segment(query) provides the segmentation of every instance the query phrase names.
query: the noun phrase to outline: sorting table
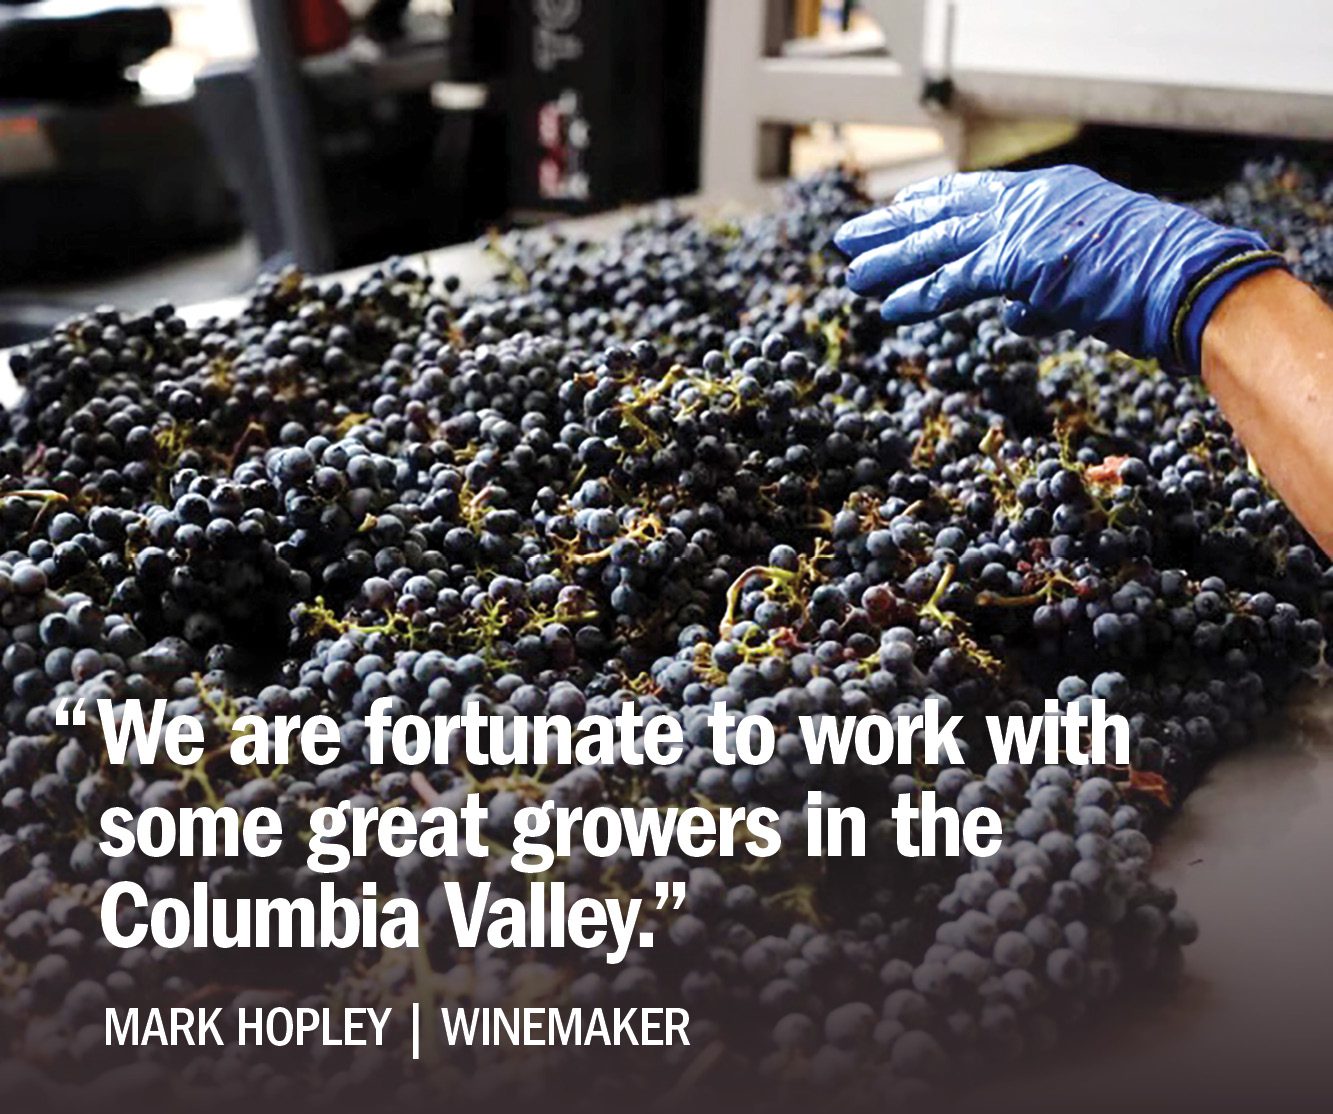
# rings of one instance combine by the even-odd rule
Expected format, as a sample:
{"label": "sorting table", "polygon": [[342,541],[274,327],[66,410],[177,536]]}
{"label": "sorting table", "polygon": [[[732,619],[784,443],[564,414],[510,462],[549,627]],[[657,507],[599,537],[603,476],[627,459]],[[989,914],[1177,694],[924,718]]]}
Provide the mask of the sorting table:
{"label": "sorting table", "polygon": [[[1327,1052],[1328,1012],[1333,1000],[1333,701],[1333,691],[1322,689],[1307,694],[1284,721],[1258,731],[1250,746],[1219,759],[1167,827],[1156,857],[1159,878],[1177,889],[1181,905],[1198,916],[1202,936],[1187,952],[1187,986],[1154,1009],[1128,1011],[1129,1024],[1113,1024],[1085,1049],[1061,1052],[1059,1067],[1040,1071],[1035,1099],[1031,1072],[997,1086],[1000,1097],[1030,1109],[1049,1096],[1051,1108],[1065,1108],[1072,1097],[1110,1106],[1113,1102],[1213,1104],[1214,1110],[1307,1103],[1314,1094]],[[480,243],[448,247],[418,256],[434,275],[456,274],[466,287],[484,282],[498,267]],[[630,221],[631,213],[623,212],[563,222],[555,228],[567,235],[593,239],[612,235]],[[192,322],[236,312],[243,299],[235,298],[184,308],[181,313]],[[0,403],[12,402],[19,392],[0,352]],[[330,277],[353,284],[374,269],[362,268]]]}

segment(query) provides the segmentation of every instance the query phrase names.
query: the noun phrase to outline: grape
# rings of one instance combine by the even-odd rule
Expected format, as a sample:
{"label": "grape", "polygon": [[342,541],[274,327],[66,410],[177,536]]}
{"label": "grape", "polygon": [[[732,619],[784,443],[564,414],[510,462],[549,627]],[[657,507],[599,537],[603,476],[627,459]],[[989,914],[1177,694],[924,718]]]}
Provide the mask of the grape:
{"label": "grape", "polygon": [[[905,1096],[1052,1046],[1108,995],[1170,984],[1199,928],[1150,873],[1154,836],[1214,758],[1244,740],[1321,658],[1333,608],[1330,566],[1262,481],[1202,387],[1069,336],[1037,341],[1008,333],[993,301],[894,331],[845,286],[830,234],[869,202],[841,171],[793,184],[777,212],[723,226],[662,208],[598,245],[536,234],[503,238],[504,275],[472,292],[395,259],[355,286],[318,283],[291,270],[263,277],[238,315],[190,326],[167,304],[140,315],[105,308],[72,319],[11,359],[25,395],[0,423],[0,976],[15,989],[0,1006],[0,1053],[25,1088],[46,1079],[91,1087],[119,1066],[98,1028],[105,1005],[239,1004],[270,991],[303,1004],[404,1001],[429,973],[433,1000],[489,1006],[687,1005],[692,1048],[618,1050],[612,1071],[594,1049],[551,1049],[526,1061],[451,1046],[432,1063],[406,1061],[402,1043],[333,1070],[318,1048],[263,1064],[252,1050],[207,1049],[178,1074],[211,1098],[454,1093],[629,1095],[671,1092],[701,1048],[712,1048],[705,1085],[737,1100]],[[656,880],[686,881],[687,905],[618,968],[577,949],[466,953],[454,943],[442,881],[521,896],[526,882],[499,859],[369,856],[334,878],[349,896],[366,880],[419,902],[425,942],[419,965],[371,948],[302,955],[106,947],[96,915],[107,881],[135,879],[158,901],[205,881],[215,897],[315,894],[297,839],[271,860],[105,858],[95,840],[103,812],[208,803],[276,807],[290,832],[323,803],[459,806],[480,785],[490,810],[486,838],[504,847],[523,803],[772,807],[789,851],[764,861],[573,855],[550,873],[590,894],[645,894]],[[625,700],[679,719],[687,754],[664,769],[372,767],[365,718],[378,699],[395,715],[454,715],[474,700],[495,716],[614,714]],[[166,766],[106,766],[96,728],[58,727],[54,708],[67,700],[158,700],[205,723],[209,750],[223,748],[237,715],[328,715],[341,726],[339,761],[321,769],[299,759],[266,778],[214,761],[193,777]],[[961,766],[888,769],[810,764],[796,726],[803,715],[918,715],[928,697],[963,718]],[[1317,286],[1333,284],[1327,184],[1285,162],[1254,168],[1203,210],[1264,231]],[[1101,698],[1131,724],[1130,768],[995,765],[981,717],[1043,715],[1048,700],[1085,709]],[[897,796],[931,789],[963,812],[994,807],[1006,820],[1003,847],[990,859],[900,859],[889,812]],[[865,858],[811,862],[802,855],[809,793],[866,810],[871,850]],[[777,753],[759,768],[715,764],[705,716],[717,700],[774,723]],[[141,1084],[150,1091],[177,1064],[145,1048]]]}

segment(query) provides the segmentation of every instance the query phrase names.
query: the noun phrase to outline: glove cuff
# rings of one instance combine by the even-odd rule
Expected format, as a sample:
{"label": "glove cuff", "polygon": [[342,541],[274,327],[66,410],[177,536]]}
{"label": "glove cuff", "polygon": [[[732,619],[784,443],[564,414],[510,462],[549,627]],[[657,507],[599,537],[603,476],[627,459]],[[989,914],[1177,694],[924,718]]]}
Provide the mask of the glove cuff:
{"label": "glove cuff", "polygon": [[1171,350],[1176,370],[1196,376],[1201,370],[1201,348],[1204,329],[1213,312],[1227,294],[1244,280],[1262,271],[1286,266],[1285,256],[1276,251],[1261,249],[1240,252],[1225,258],[1192,283],[1181,300],[1172,321],[1170,335]]}

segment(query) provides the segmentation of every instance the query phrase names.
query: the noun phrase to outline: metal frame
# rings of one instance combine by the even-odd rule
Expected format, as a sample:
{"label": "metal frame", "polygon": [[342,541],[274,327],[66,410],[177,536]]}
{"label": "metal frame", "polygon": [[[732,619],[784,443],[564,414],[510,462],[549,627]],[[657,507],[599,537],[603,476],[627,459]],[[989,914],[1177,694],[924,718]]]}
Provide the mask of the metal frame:
{"label": "metal frame", "polygon": [[930,0],[865,0],[864,6],[883,30],[890,54],[883,56],[819,57],[782,57],[777,55],[790,33],[791,5],[784,0],[710,0],[707,20],[701,191],[707,198],[751,200],[762,191],[763,182],[783,173],[784,146],[776,141],[783,127],[821,120],[932,127],[944,132],[948,147],[954,122],[924,106],[926,13]]}
{"label": "metal frame", "polygon": [[1333,140],[1333,98],[1325,94],[1179,85],[1121,80],[1001,73],[970,69],[952,74],[954,97],[949,110],[962,116],[1063,117],[1090,122],[1279,137],[1307,140]]}
{"label": "metal frame", "polygon": [[296,50],[286,4],[268,0],[250,0],[257,47],[254,69],[256,101],[285,246],[298,266],[310,273],[329,271],[335,261],[322,176],[301,61]]}

